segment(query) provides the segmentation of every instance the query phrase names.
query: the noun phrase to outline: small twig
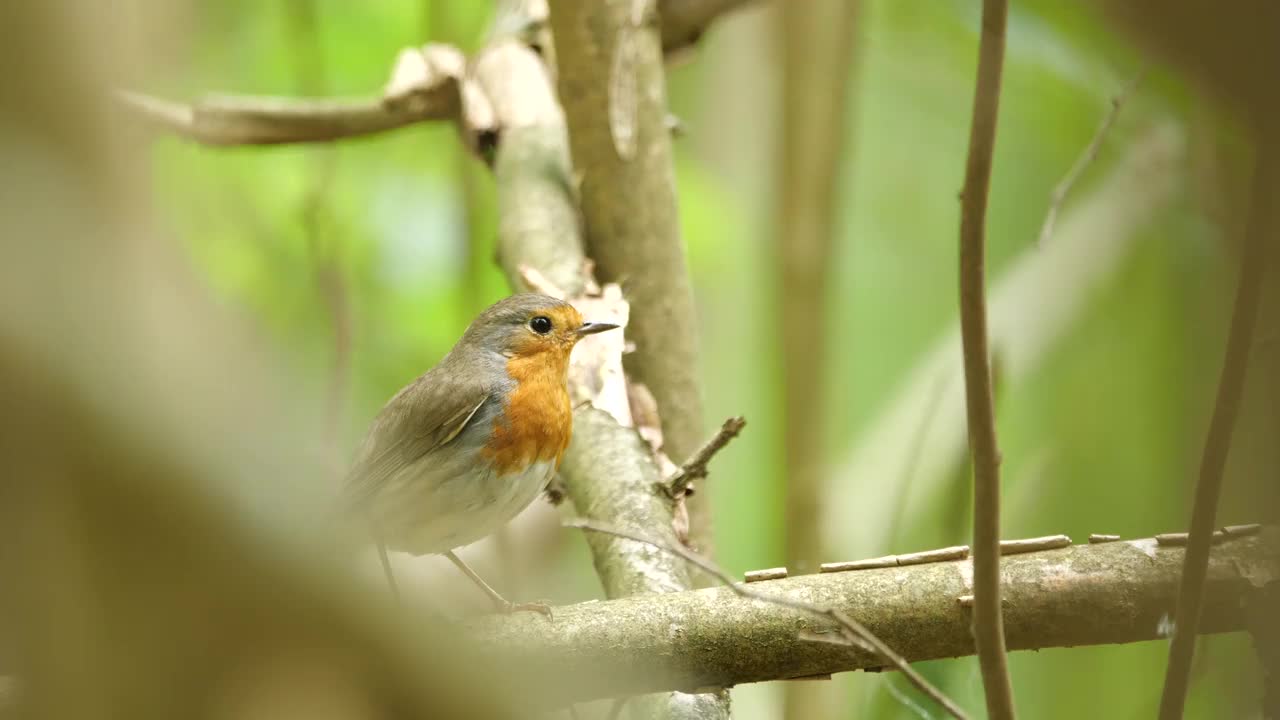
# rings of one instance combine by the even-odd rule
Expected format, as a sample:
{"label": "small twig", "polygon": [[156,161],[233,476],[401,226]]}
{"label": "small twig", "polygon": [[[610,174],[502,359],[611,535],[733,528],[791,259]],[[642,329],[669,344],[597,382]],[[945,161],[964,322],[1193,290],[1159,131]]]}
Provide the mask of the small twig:
{"label": "small twig", "polygon": [[765,569],[756,570],[744,572],[744,582],[749,583],[788,578],[788,570],[785,566]]}
{"label": "small twig", "polygon": [[1280,173],[1280,163],[1272,138],[1259,139],[1258,157],[1252,181],[1250,205],[1228,338],[1213,411],[1204,446],[1192,512],[1190,532],[1176,608],[1175,626],[1161,699],[1159,717],[1163,720],[1175,720],[1182,717],[1203,603],[1210,549],[1213,542],[1215,517],[1223,483],[1224,470],[1241,401],[1265,271],[1268,244],[1272,242],[1275,228],[1274,193]]}
{"label": "small twig", "polygon": [[1000,551],[1002,555],[1032,552],[1068,547],[1072,544],[1071,537],[1064,535],[1054,535],[1042,537],[1000,541]]}
{"label": "small twig", "polygon": [[741,432],[746,423],[744,417],[738,416],[726,420],[716,435],[694,453],[666,483],[666,493],[674,499],[686,495],[691,482],[707,477],[708,472],[708,463],[713,457]]}
{"label": "small twig", "polygon": [[[1158,545],[1169,547],[1179,547],[1189,545],[1190,534],[1186,532],[1179,532],[1177,533],[1162,533],[1155,536]],[[1217,544],[1227,539],[1228,534],[1221,530],[1216,530],[1212,532],[1211,541],[1213,544]]]}
{"label": "small twig", "polygon": [[1089,535],[1088,540],[1089,544],[1097,544],[1118,541],[1121,539],[1121,535],[1111,534],[1101,534],[1095,533]]}
{"label": "small twig", "polygon": [[1055,187],[1050,195],[1048,209],[1036,244],[1044,246],[1051,238],[1059,211],[1066,197],[1086,169],[1096,160],[1106,136],[1113,125],[1122,107],[1132,95],[1146,75],[1146,67],[1143,67],[1121,91],[1111,99],[1109,109],[1100,124],[1090,142],[1063,178]]}
{"label": "small twig", "polygon": [[246,96],[210,96],[192,104],[181,103],[130,91],[119,91],[116,96],[124,105],[161,129],[202,144],[216,146],[267,145],[328,141],[384,132],[428,120],[451,119],[457,112],[457,100],[445,98],[434,104],[390,108],[379,98],[349,100]]}
{"label": "small twig", "polygon": [[673,545],[625,530],[611,527],[583,519],[567,521],[564,527],[601,533],[641,543],[673,554],[712,576],[739,597],[758,600],[831,620],[840,627],[850,643],[860,645],[864,643],[903,674],[917,689],[931,698],[955,718],[968,718],[964,711],[914,670],[908,662],[886,645],[867,628],[841,611],[786,597],[764,594],[738,583],[710,561],[680,545]]}
{"label": "small twig", "polygon": [[975,601],[972,626],[982,674],[988,716],[994,720],[1011,720],[1015,715],[1013,696],[1008,670],[1001,603],[999,524],[1000,520],[1000,460],[995,423],[987,323],[985,267],[985,227],[1005,49],[1008,0],[983,0],[977,76],[961,205],[959,244],[960,319],[968,430],[974,477],[973,582]]}
{"label": "small twig", "polygon": [[819,568],[819,573],[841,572],[855,570],[883,568],[959,560],[967,558],[971,550],[967,545],[941,548],[937,549],[854,561],[823,563]]}
{"label": "small twig", "polygon": [[1226,526],[1221,529],[1226,535],[1234,538],[1247,536],[1261,533],[1262,525],[1257,523],[1250,524],[1232,525]]}

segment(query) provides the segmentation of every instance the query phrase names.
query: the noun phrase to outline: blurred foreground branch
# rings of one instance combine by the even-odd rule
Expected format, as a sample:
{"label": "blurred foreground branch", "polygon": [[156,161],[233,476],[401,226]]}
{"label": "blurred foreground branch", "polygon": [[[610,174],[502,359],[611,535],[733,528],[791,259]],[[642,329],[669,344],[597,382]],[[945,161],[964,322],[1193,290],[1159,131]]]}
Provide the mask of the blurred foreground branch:
{"label": "blurred foreground branch", "polygon": [[[532,617],[484,617],[468,625],[483,649],[522,657],[548,678],[577,678],[560,702],[669,690],[703,690],[753,682],[813,676],[859,669],[882,669],[885,661],[861,648],[807,639],[825,636],[839,638],[836,625],[807,613],[737,596],[730,588],[719,587],[657,596],[650,595],[557,608],[553,625]],[[1008,648],[1026,649],[1134,642],[1161,638],[1161,621],[1172,612],[1184,550],[1147,538],[1008,556],[1002,564]],[[889,568],[808,575],[752,584],[753,590],[835,610],[857,620],[911,662],[974,654],[969,612],[957,599],[972,592],[972,566],[969,560]],[[1280,577],[1280,528],[1267,527],[1258,535],[1230,540],[1211,549],[1201,631],[1211,633],[1246,630],[1242,604]]]}
{"label": "blurred foreground branch", "polygon": [[1174,631],[1160,704],[1160,717],[1164,720],[1175,720],[1182,716],[1189,683],[1211,544],[1228,455],[1243,393],[1266,266],[1267,245],[1275,241],[1276,214],[1274,200],[1280,168],[1275,140],[1262,138],[1254,174],[1247,227],[1240,257],[1240,267],[1226,350],[1212,416],[1204,446],[1192,513],[1185,565],[1183,570]]}

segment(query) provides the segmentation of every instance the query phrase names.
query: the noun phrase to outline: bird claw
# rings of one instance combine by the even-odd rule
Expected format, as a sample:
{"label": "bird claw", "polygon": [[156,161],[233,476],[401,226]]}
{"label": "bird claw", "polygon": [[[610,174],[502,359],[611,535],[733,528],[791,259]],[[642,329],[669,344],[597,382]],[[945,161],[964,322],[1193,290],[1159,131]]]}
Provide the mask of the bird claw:
{"label": "bird claw", "polygon": [[510,614],[516,612],[536,612],[545,616],[550,620],[554,620],[554,618],[551,605],[545,602],[536,602],[514,603],[504,600],[499,606],[499,612],[506,614]]}

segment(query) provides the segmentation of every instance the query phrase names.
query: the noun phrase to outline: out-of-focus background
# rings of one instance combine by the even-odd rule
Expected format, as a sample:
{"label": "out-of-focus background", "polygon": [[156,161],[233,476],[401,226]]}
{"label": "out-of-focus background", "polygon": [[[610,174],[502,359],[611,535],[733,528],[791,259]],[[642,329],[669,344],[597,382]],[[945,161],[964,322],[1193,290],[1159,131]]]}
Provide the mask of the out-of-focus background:
{"label": "out-of-focus background", "polygon": [[[1005,492],[1003,536],[1110,533],[1131,537],[1184,529],[1229,316],[1250,152],[1235,118],[1117,34],[1092,9],[1053,0],[1013,3],[989,213],[989,299]],[[957,327],[957,227],[978,37],[979,3],[968,0],[864,0],[856,16],[854,51],[843,72],[850,91],[838,171],[821,406],[822,511],[816,519],[826,561],[968,543],[970,510]],[[225,309],[248,320],[306,390],[298,415],[315,417],[327,463],[345,463],[379,405],[445,353],[477,312],[509,291],[492,260],[496,220],[492,177],[462,146],[453,127],[440,122],[323,146],[215,149],[169,139],[137,149],[149,157],[155,230],[178,244]],[[710,481],[717,560],[732,573],[784,564],[785,460],[780,367],[800,348],[783,344],[775,256],[783,98],[778,11],[763,1],[722,19],[669,73],[670,109],[685,128],[675,145],[680,214],[697,303],[708,433],[727,415],[746,415],[746,433],[714,460]],[[482,44],[492,18],[489,2],[394,0],[379,2],[205,0],[172,18],[186,32],[143,31],[154,57],[143,71],[150,93],[182,99],[217,91],[298,96],[367,95],[379,92],[398,49],[435,39],[471,50]],[[1032,718],[1075,718],[1104,706],[1108,717],[1151,716],[1156,706],[1168,644],[1154,643],[1014,653],[1010,660],[1019,706]],[[600,595],[582,538],[557,528],[555,512],[541,503],[503,535],[469,552],[508,595],[570,603]],[[1273,374],[1248,385],[1219,518],[1223,524],[1276,520],[1277,396]],[[1246,635],[1202,640],[1188,712],[1191,717],[1246,717],[1255,711],[1260,679]],[[853,673],[817,685],[834,697],[832,717],[927,717],[926,704],[895,674]],[[1144,74],[1059,212],[1052,237],[1039,241],[1052,190],[1082,154],[1116,97]],[[976,659],[923,663],[921,671],[967,709],[984,705]],[[734,689],[734,715],[745,720],[781,716],[782,683]],[[409,577],[454,583],[434,560],[395,559]],[[1263,321],[1253,367],[1276,363],[1275,323]],[[458,584],[458,599],[474,603],[470,588]]]}

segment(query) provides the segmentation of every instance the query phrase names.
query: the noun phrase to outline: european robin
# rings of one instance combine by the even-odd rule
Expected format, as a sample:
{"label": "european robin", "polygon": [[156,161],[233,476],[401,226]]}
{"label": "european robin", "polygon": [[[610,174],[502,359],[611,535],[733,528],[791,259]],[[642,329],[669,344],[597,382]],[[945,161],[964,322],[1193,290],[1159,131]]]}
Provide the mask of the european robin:
{"label": "european robin", "polygon": [[540,294],[518,294],[500,301],[479,314],[448,354],[436,365],[393,396],[375,418],[345,483],[346,508],[367,517],[383,554],[383,564],[394,592],[395,587],[383,546],[415,555],[444,554],[485,591],[501,610],[546,608],[537,604],[513,605],[486,583],[453,552],[492,534],[532,503],[556,473],[572,434],[572,408],[566,382],[571,351],[581,338],[619,327],[613,324],[586,322],[572,304]]}

